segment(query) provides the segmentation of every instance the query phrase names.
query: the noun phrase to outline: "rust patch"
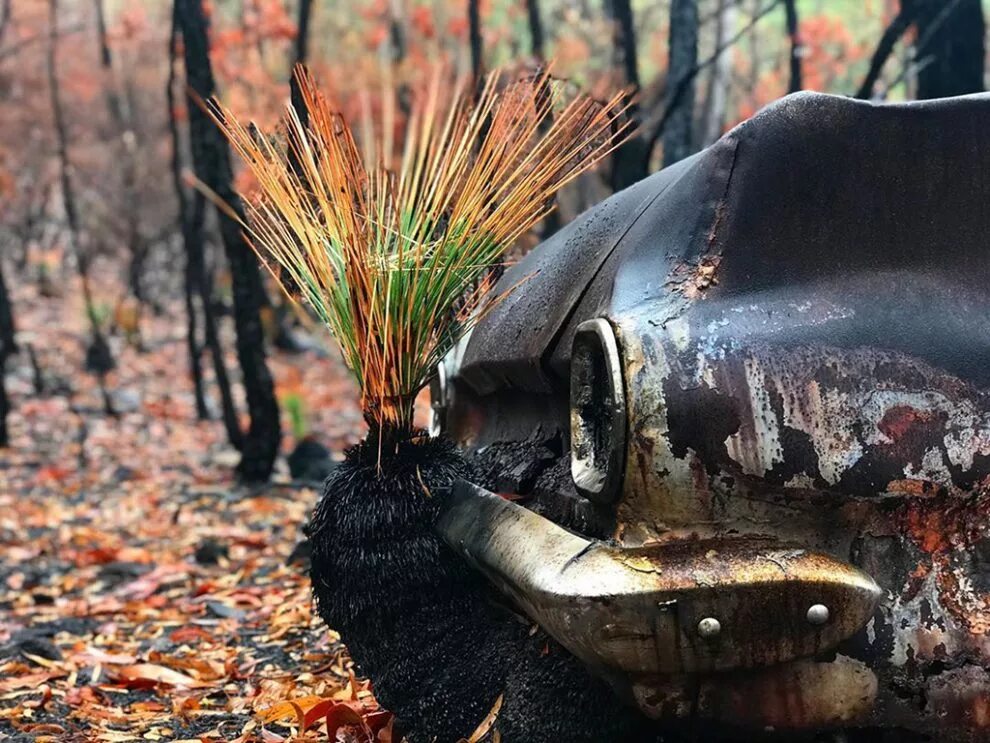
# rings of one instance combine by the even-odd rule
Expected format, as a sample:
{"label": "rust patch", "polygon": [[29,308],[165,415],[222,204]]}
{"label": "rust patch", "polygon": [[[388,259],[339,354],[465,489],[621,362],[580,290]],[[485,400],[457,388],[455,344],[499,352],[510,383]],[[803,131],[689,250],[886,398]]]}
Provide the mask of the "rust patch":
{"label": "rust patch", "polygon": [[707,237],[708,246],[710,250],[714,247],[718,236],[718,232],[725,218],[727,211],[727,204],[724,199],[719,201],[715,208],[713,221]]}
{"label": "rust patch", "polygon": [[921,549],[930,555],[940,603],[958,624],[974,635],[983,635],[990,632],[990,592],[986,583],[980,580],[981,563],[979,559],[981,547],[989,537],[987,515],[990,510],[990,492],[983,492],[975,497],[963,499],[944,496],[924,500],[912,499],[902,508],[899,521],[906,535]]}
{"label": "rust patch", "polygon": [[[841,484],[850,491],[867,497],[888,491],[890,483],[904,481],[904,468],[908,465],[921,468],[926,451],[932,449],[941,450],[949,417],[945,411],[923,411],[908,405],[896,405],[889,408],[876,426],[889,441],[866,446],[862,457],[851,467],[843,473],[840,479]],[[925,484],[919,485],[923,492],[937,492],[937,485],[921,480]]]}
{"label": "rust patch", "polygon": [[717,272],[722,259],[722,255],[714,254],[707,254],[695,261],[678,263],[669,273],[665,287],[671,291],[678,291],[687,299],[692,300],[701,297],[706,290],[713,286],[718,284]]}
{"label": "rust patch", "polygon": [[877,425],[880,431],[894,442],[911,435],[915,435],[917,430],[925,431],[929,429],[933,422],[937,422],[940,428],[946,416],[930,411],[920,411],[908,405],[895,405],[888,409]]}

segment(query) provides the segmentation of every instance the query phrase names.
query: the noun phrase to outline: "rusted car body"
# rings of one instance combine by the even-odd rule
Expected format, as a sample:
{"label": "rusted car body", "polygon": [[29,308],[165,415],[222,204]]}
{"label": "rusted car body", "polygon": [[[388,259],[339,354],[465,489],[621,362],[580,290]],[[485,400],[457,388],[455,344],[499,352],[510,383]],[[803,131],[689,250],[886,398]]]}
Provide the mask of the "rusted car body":
{"label": "rusted car body", "polygon": [[[990,160],[990,96],[880,105],[814,94],[797,94],[775,103],[706,150],[625,190],[585,213],[506,272],[501,287],[518,286],[482,321],[434,394],[439,417],[447,433],[478,458],[529,474],[458,493],[440,527],[445,536],[537,621],[653,718],[754,729],[882,728],[947,740],[990,740]],[[509,489],[528,497],[521,506],[490,494]]]}

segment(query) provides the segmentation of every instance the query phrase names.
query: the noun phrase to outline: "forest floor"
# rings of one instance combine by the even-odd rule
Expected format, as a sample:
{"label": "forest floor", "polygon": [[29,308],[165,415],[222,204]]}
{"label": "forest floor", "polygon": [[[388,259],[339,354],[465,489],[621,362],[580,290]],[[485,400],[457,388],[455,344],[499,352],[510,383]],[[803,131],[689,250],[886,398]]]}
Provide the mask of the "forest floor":
{"label": "forest floor", "polygon": [[[32,343],[45,378],[46,395],[34,394],[32,368],[25,352],[11,362],[7,380],[13,399],[11,447],[0,451],[0,740],[105,741],[153,740],[239,741],[326,740],[339,725],[362,721],[377,731],[376,740],[390,740],[390,728],[366,684],[353,677],[345,648],[312,611],[305,558],[290,560],[319,492],[291,482],[283,470],[268,487],[245,487],[233,479],[237,453],[226,444],[220,421],[196,422],[185,341],[185,319],[179,309],[142,321],[144,352],[114,338],[117,369],[106,378],[120,417],[104,416],[96,378],[82,371],[86,337],[85,316],[70,287],[63,298],[42,298],[34,287],[17,287],[14,298],[20,340]],[[317,437],[337,455],[363,433],[352,385],[336,355],[309,351],[298,355],[275,353],[270,361],[280,394],[302,395]],[[294,447],[287,420],[283,420],[283,453]]]}

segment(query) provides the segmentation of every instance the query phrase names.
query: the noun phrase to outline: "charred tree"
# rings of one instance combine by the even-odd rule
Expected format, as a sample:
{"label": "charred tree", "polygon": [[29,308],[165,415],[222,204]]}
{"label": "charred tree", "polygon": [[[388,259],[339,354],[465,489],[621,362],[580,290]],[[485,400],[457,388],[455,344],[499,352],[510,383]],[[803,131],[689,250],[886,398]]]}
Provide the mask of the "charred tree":
{"label": "charred tree", "polygon": [[719,0],[719,6],[715,17],[716,29],[715,33],[717,45],[708,80],[701,131],[701,145],[706,146],[717,140],[721,135],[726,122],[729,91],[732,83],[732,60],[726,46],[736,22],[736,0]]}
{"label": "charred tree", "polygon": [[630,0],[606,0],[606,10],[613,23],[613,66],[621,71],[624,84],[636,91],[640,89],[640,82],[638,66],[638,55],[633,13]]}
{"label": "charred tree", "polygon": [[6,387],[6,365],[10,356],[16,352],[15,326],[13,316],[12,303],[5,279],[2,256],[0,259],[0,447],[5,447],[9,445],[9,436],[7,424],[8,415],[11,407]]}
{"label": "charred tree", "polygon": [[868,71],[856,94],[856,98],[867,99],[872,97],[876,83],[879,78],[884,66],[892,53],[897,43],[913,23],[918,10],[920,0],[902,0],[900,10],[884,31],[872,56]]}
{"label": "charred tree", "polygon": [[[312,0],[300,0],[297,19],[297,31],[293,46],[293,63],[289,78],[290,102],[304,128],[308,126],[308,115],[294,70],[297,66],[305,64],[308,56],[309,40],[309,31],[312,12]],[[271,319],[272,325],[272,343],[281,350],[295,353],[303,349],[291,330],[293,318],[290,308],[281,295],[273,302],[263,282],[262,306]],[[301,168],[298,163],[295,153],[290,151],[290,157],[295,171],[301,175]]]}
{"label": "charred tree", "polygon": [[[526,0],[527,18],[531,42],[531,54],[539,70],[541,71],[546,67],[545,50],[545,34],[538,0]],[[542,221],[538,228],[538,233],[541,240],[547,239],[559,230],[561,226],[561,216],[558,208],[554,208]],[[549,126],[549,120],[540,124],[543,131]],[[554,202],[559,207],[558,196],[554,195]]]}
{"label": "charred tree", "polygon": [[137,346],[141,349],[140,328],[141,309],[145,299],[142,283],[142,271],[149,247],[142,235],[140,217],[140,205],[137,186],[137,148],[136,133],[132,125],[130,108],[125,102],[128,98],[119,92],[113,65],[113,58],[106,27],[103,0],[94,0],[98,32],[100,65],[103,73],[108,111],[119,145],[123,194],[123,215],[126,233],[125,239],[130,256],[127,272],[127,286],[137,302],[137,307],[133,331],[137,339]]}
{"label": "charred tree", "polygon": [[796,0],[784,0],[786,30],[790,41],[789,64],[789,79],[788,92],[793,93],[803,89],[802,68],[802,53],[798,15],[796,5]]}
{"label": "charred tree", "polygon": [[193,246],[198,236],[199,250],[202,251],[201,233],[202,222],[194,231],[190,213],[189,198],[181,178],[181,144],[176,116],[176,104],[174,91],[176,58],[176,20],[173,8],[171,29],[168,41],[168,75],[165,92],[172,152],[170,164],[178,206],[180,227],[186,255],[186,263],[184,275],[184,294],[187,317],[187,346],[190,363],[190,375],[193,383],[196,412],[199,420],[209,419],[205,396],[199,343],[197,339],[197,310],[195,302],[197,279],[194,267]]}
{"label": "charred tree", "polygon": [[238,219],[244,220],[243,207],[233,185],[228,143],[200,104],[214,95],[215,86],[209,52],[208,23],[201,0],[176,0],[177,25],[182,34],[186,77],[188,85],[190,135],[195,175],[222,200],[233,215],[220,207],[216,209],[225,251],[230,266],[234,304],[234,318],[237,337],[237,350],[250,417],[249,429],[243,439],[238,474],[247,481],[265,481],[270,477],[278,451],[280,435],[279,414],[272,377],[267,365],[260,309],[264,300],[264,288],[257,260],[242,232]]}
{"label": "charred tree", "polygon": [[858,98],[871,98],[876,84],[897,43],[912,26],[916,28],[917,38],[911,54],[911,70],[917,74],[917,98],[924,99],[947,97],[984,91],[985,18],[980,0],[902,0],[900,10],[884,32],[871,59],[869,70],[857,93]]}
{"label": "charred tree", "polygon": [[[311,0],[300,0],[297,23],[297,35],[295,41],[293,67],[304,64],[308,56],[308,39],[312,5]],[[290,74],[290,102],[304,127],[308,127],[308,112],[304,104],[298,81],[295,74]],[[295,163],[295,154],[291,152],[296,172],[300,172],[300,168]]]}
{"label": "charred tree", "polygon": [[105,412],[109,415],[116,415],[106,386],[105,375],[114,368],[115,364],[110,348],[101,328],[94,303],[89,276],[89,256],[81,244],[82,237],[71,174],[71,165],[68,154],[68,129],[61,103],[57,67],[57,0],[49,0],[49,40],[47,52],[47,72],[55,132],[61,191],[68,229],[68,240],[80,279],[87,317],[89,322],[92,336],[86,352],[86,367],[97,376]]}
{"label": "charred tree", "polygon": [[12,17],[12,0],[0,0],[0,41],[4,40],[3,39]]}
{"label": "charred tree", "polygon": [[[406,57],[408,44],[407,35],[405,29],[403,4],[402,0],[389,0],[388,20],[389,36],[388,41],[390,62],[397,65]],[[403,87],[400,86],[400,94]]]}
{"label": "charred tree", "polygon": [[539,0],[526,0],[527,19],[530,34],[531,46],[531,54],[541,64],[545,62],[545,36],[539,4]]}
{"label": "charred tree", "polygon": [[670,14],[667,113],[667,121],[663,136],[663,164],[668,166],[688,156],[694,151],[693,138],[693,124],[697,70],[698,30],[698,10],[696,0],[672,0]]}
{"label": "charred tree", "polygon": [[312,11],[312,0],[300,0],[298,11],[297,28],[297,33],[294,47],[296,63],[304,63],[308,56],[309,29]]}
{"label": "charred tree", "polygon": [[[605,12],[612,22],[613,44],[612,65],[618,77],[627,90],[628,116],[639,124],[641,112],[637,99],[641,87],[638,66],[638,55],[633,12],[630,0],[605,0]],[[613,191],[618,191],[646,177],[649,167],[649,153],[645,142],[639,136],[630,139],[617,149],[613,156],[611,166],[610,185]]]}
{"label": "charred tree", "polygon": [[479,85],[484,73],[483,46],[479,0],[468,0],[469,41],[472,76],[475,86]]}
{"label": "charred tree", "polygon": [[920,4],[916,17],[918,42],[914,55],[917,72],[917,95],[919,99],[947,97],[984,91],[985,34],[986,28],[981,0],[914,0]]}

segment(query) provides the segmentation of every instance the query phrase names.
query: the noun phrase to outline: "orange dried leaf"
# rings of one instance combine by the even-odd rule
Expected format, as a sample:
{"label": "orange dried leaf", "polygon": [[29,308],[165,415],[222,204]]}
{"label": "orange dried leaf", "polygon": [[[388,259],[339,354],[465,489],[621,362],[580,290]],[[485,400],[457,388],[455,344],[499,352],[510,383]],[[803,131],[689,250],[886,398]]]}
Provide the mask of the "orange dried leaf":
{"label": "orange dried leaf", "polygon": [[373,743],[374,739],[372,732],[359,710],[354,703],[338,702],[332,704],[326,714],[326,727],[328,736],[331,741],[336,739],[338,731],[345,727],[358,727],[364,736],[363,743]]}
{"label": "orange dried leaf", "polygon": [[462,739],[461,743],[478,743],[488,734],[495,722],[500,711],[503,701],[503,695],[500,694],[489,712],[468,739]]}
{"label": "orange dried leaf", "polygon": [[113,669],[112,674],[117,680],[127,682],[127,686],[134,686],[164,684],[178,687],[193,688],[204,686],[203,684],[192,677],[164,666],[148,663],[141,663]]}
{"label": "orange dried leaf", "polygon": [[49,671],[46,671],[0,680],[0,692],[6,692],[20,689],[37,687],[54,677],[56,675]]}
{"label": "orange dried leaf", "polygon": [[300,707],[304,713],[308,711],[323,700],[321,696],[312,695],[290,700],[284,701],[266,709],[260,712],[258,716],[263,723],[270,723],[292,718],[295,716],[295,706]]}

